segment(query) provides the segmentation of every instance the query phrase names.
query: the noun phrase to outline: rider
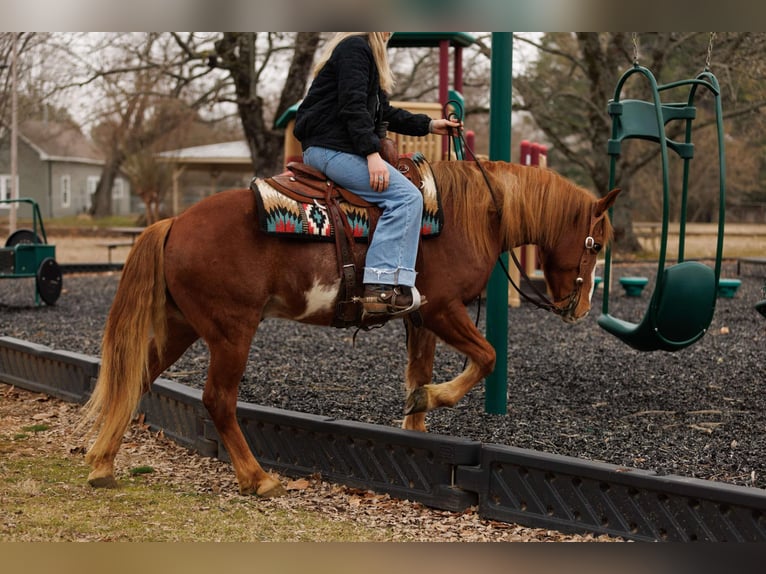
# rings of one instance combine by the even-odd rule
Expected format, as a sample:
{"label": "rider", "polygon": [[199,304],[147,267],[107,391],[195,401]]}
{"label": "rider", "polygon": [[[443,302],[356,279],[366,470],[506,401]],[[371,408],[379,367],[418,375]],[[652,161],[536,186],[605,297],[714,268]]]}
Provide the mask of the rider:
{"label": "rider", "polygon": [[303,162],[322,171],[327,177],[383,209],[366,256],[363,278],[365,288],[362,300],[365,313],[399,315],[412,312],[421,305],[421,297],[415,286],[415,267],[423,209],[421,192],[393,166],[384,161],[381,155],[381,127],[387,125],[391,131],[421,137],[431,133],[446,135],[454,128],[460,127],[460,122],[443,119],[432,120],[427,114],[416,114],[390,105],[387,95],[395,83],[385,51],[391,32],[340,32],[329,41],[314,69],[314,79],[297,112],[294,133],[303,146]]}

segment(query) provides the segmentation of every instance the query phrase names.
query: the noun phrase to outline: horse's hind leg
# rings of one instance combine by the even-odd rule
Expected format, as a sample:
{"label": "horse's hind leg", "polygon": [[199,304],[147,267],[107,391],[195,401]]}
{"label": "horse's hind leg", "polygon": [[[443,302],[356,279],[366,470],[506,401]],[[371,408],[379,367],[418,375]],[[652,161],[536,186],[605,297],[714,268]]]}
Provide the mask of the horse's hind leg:
{"label": "horse's hind leg", "polygon": [[[433,367],[436,343],[436,338],[433,333],[414,324],[409,317],[404,317],[407,330],[407,339],[408,361],[405,378],[406,393],[408,397],[419,388],[431,382],[433,374]],[[403,429],[422,431],[426,431],[425,418],[426,412],[417,412],[405,415],[402,426]]]}
{"label": "horse's hind leg", "polygon": [[230,341],[207,342],[210,349],[210,362],[207,379],[203,393],[203,402],[209,413],[231,459],[238,482],[241,494],[254,494],[264,497],[280,496],[285,492],[278,479],[264,471],[253,455],[236,419],[236,407],[239,382],[244,371],[249,351],[249,340],[242,339],[236,344]]}
{"label": "horse's hind leg", "polygon": [[168,311],[167,334],[164,347],[160,355],[157,350],[152,339],[148,361],[148,367],[149,376],[145,383],[144,392],[148,392],[153,381],[178,360],[181,356],[199,337],[191,327],[183,318],[172,315],[173,311]]}
{"label": "horse's hind leg", "polygon": [[[195,332],[186,324],[168,318],[166,344],[160,361],[153,339],[147,342],[149,350],[147,375],[143,377],[141,384],[141,394],[148,392],[151,384],[167,367],[173,364],[194,341],[198,338]],[[115,477],[114,462],[131,417],[127,417],[122,422],[112,427],[106,440],[96,442],[88,453],[88,460],[92,467],[88,477],[88,483],[92,486],[98,488],[114,488],[118,486]]]}

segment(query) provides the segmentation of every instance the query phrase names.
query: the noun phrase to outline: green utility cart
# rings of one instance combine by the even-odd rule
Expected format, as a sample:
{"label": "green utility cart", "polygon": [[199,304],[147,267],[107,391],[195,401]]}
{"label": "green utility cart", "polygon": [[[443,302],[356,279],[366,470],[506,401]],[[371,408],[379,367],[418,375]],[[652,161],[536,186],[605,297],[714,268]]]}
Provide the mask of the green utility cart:
{"label": "green utility cart", "polygon": [[48,244],[39,207],[36,201],[29,198],[0,200],[0,210],[11,204],[16,203],[30,205],[32,212],[33,229],[23,228],[15,230],[8,236],[4,247],[0,248],[0,279],[27,278],[36,278],[35,302],[38,306],[41,300],[48,305],[54,305],[61,293],[62,287],[62,274],[60,268],[55,259],[55,246]]}

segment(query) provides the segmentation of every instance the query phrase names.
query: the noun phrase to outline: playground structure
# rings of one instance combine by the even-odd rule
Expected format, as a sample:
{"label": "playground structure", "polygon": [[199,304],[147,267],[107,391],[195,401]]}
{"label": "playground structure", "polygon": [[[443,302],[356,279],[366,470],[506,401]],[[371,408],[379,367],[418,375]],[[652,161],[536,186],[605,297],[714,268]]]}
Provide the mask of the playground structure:
{"label": "playground structure", "polygon": [[39,207],[36,201],[30,198],[0,200],[0,206],[7,206],[11,209],[15,209],[18,204],[31,206],[33,225],[32,229],[22,228],[14,230],[7,239],[4,247],[0,249],[0,278],[4,279],[25,278],[35,278],[36,282],[35,295],[35,304],[39,306],[41,298],[47,305],[53,305],[59,297],[62,289],[62,274],[59,266],[55,260],[55,246],[47,243],[47,239]]}

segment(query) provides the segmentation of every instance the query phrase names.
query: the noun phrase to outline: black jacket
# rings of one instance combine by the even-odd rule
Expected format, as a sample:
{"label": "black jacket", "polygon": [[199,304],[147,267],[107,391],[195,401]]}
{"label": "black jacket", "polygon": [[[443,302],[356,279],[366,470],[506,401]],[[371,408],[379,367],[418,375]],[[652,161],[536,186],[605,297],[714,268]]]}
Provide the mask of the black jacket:
{"label": "black jacket", "polygon": [[376,122],[388,122],[388,130],[407,135],[420,136],[429,134],[430,117],[425,114],[414,114],[402,109],[391,106],[385,93],[379,86],[379,77],[371,48],[364,36],[352,36],[342,41],[334,50],[330,58],[311,84],[307,95],[298,108],[294,131],[304,150],[311,146],[319,146],[365,156],[380,150],[380,140],[376,132]]}

